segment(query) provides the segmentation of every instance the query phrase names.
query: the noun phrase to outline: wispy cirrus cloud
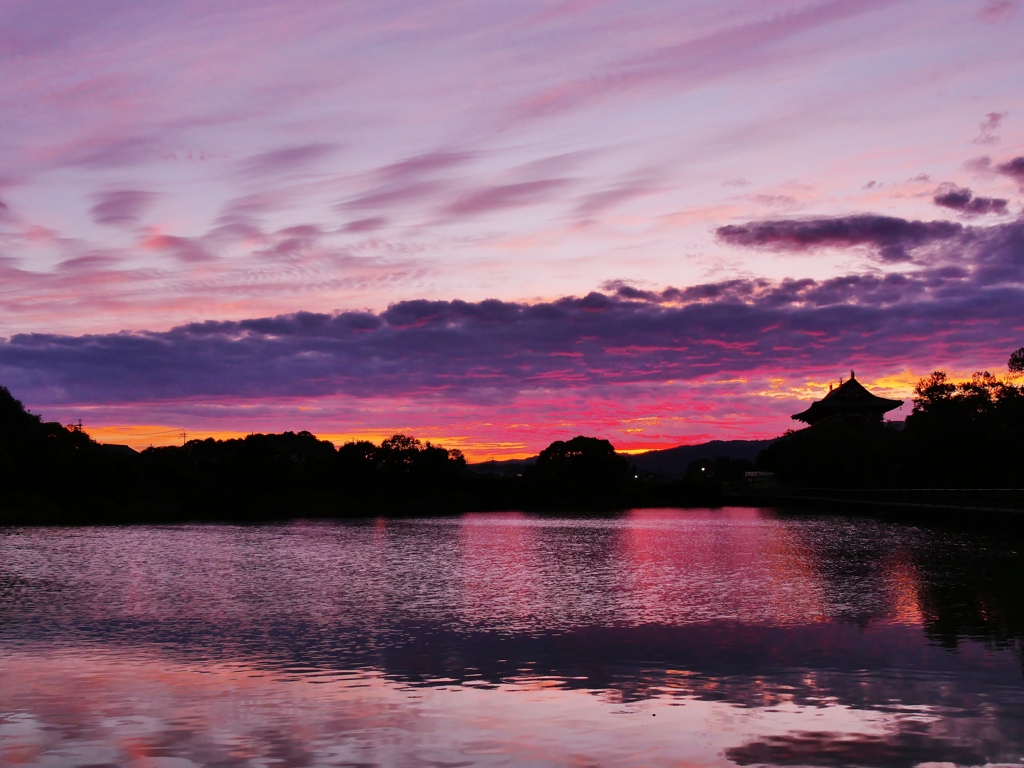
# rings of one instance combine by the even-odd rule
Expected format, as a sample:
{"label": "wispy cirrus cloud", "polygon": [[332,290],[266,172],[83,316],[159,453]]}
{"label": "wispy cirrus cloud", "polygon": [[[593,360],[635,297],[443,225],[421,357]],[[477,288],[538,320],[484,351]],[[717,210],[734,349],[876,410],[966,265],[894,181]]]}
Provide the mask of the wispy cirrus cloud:
{"label": "wispy cirrus cloud", "polygon": [[407,158],[381,167],[370,174],[383,182],[401,183],[420,178],[426,175],[449,170],[463,166],[476,158],[477,154],[473,152],[461,151],[445,151],[441,150],[425,153]]}
{"label": "wispy cirrus cloud", "polygon": [[[15,212],[9,216],[10,232],[0,232],[0,312],[4,319],[2,334],[48,326],[54,330],[72,324],[99,327],[132,325],[130,318],[140,313],[163,318],[164,328],[180,322],[182,317],[211,316],[257,311],[269,301],[285,311],[299,295],[305,303],[317,302],[322,306],[388,292],[395,283],[419,283],[429,271],[429,264],[419,263],[384,241],[373,248],[348,248],[338,226],[329,230],[312,223],[275,228],[243,206],[220,217],[210,230],[194,235],[180,235],[133,218],[140,212],[135,195],[116,195],[100,201],[111,204],[97,213],[114,219],[131,234],[127,244],[103,248],[81,239],[74,239],[28,221]],[[27,246],[45,248],[55,261],[43,269],[16,255]],[[357,229],[370,233],[380,222],[366,222]]]}
{"label": "wispy cirrus cloud", "polygon": [[212,261],[215,257],[204,244],[200,238],[194,238],[171,235],[155,231],[144,238],[141,243],[142,248],[154,253],[171,256],[181,262],[192,263]]}
{"label": "wispy cirrus cloud", "polygon": [[446,207],[445,213],[452,216],[465,216],[482,214],[509,208],[515,208],[548,201],[554,193],[559,193],[571,183],[568,179],[559,179],[543,179],[491,186],[472,190],[462,193]]}
{"label": "wispy cirrus cloud", "polygon": [[1018,0],[986,0],[982,6],[976,13],[977,18],[983,22],[993,24],[1010,19],[1016,12],[1020,5]]}
{"label": "wispy cirrus cloud", "polygon": [[164,144],[158,136],[140,136],[110,137],[102,136],[75,143],[63,149],[55,159],[59,165],[82,166],[93,169],[118,169],[156,161],[164,151]]}
{"label": "wispy cirrus cloud", "polygon": [[979,124],[979,134],[973,141],[974,144],[994,144],[999,143],[1000,139],[998,132],[1003,121],[1007,116],[1008,112],[991,112],[986,115],[984,121]]}
{"label": "wispy cirrus cloud", "polygon": [[703,36],[678,42],[634,58],[618,61],[606,71],[583,79],[567,79],[530,96],[518,105],[514,119],[533,119],[552,116],[571,110],[594,105],[618,97],[661,87],[675,90],[697,87],[775,60],[776,48],[787,40],[873,10],[878,6],[877,2],[851,3],[840,0],[814,3],[749,22],[731,25]]}
{"label": "wispy cirrus cloud", "polygon": [[376,168],[365,174],[365,181],[359,193],[337,204],[338,210],[386,208],[426,200],[435,205],[437,200],[446,195],[456,186],[450,175],[474,160],[476,156],[470,152],[435,151],[414,156]]}
{"label": "wispy cirrus cloud", "polygon": [[116,190],[95,195],[94,204],[90,207],[89,212],[94,222],[98,224],[117,226],[130,226],[139,223],[143,214],[158,196],[154,193],[141,190]]}
{"label": "wispy cirrus cloud", "polygon": [[388,224],[388,219],[380,216],[352,220],[343,226],[342,231],[348,233],[359,233],[370,232],[382,229]]}
{"label": "wispy cirrus cloud", "polygon": [[322,143],[312,143],[298,146],[287,147],[264,152],[245,159],[241,164],[241,169],[244,174],[254,176],[285,174],[303,171],[312,165],[328,157],[337,150],[337,145]]}
{"label": "wispy cirrus cloud", "polygon": [[432,179],[399,184],[390,184],[375,188],[365,193],[342,202],[338,207],[344,210],[363,210],[388,209],[422,201],[433,201],[446,194],[451,190],[453,185],[449,181]]}
{"label": "wispy cirrus cloud", "polygon": [[631,175],[602,189],[587,193],[580,201],[575,212],[580,217],[587,218],[599,215],[624,203],[653,195],[664,190],[665,182],[663,175],[651,170],[646,170]]}

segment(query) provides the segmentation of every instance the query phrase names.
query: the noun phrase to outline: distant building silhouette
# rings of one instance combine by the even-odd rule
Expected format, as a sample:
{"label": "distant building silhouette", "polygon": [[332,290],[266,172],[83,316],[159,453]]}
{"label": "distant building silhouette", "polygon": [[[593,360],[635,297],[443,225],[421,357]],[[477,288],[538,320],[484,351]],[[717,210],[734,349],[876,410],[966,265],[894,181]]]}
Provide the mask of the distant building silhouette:
{"label": "distant building silhouette", "polygon": [[904,401],[878,397],[870,392],[856,380],[852,369],[849,379],[830,391],[822,400],[813,402],[805,411],[795,414],[791,418],[812,425],[828,419],[840,419],[880,423],[885,413],[901,406]]}
{"label": "distant building silhouette", "polygon": [[134,456],[138,454],[136,450],[130,446],[121,444],[104,443],[99,445],[100,449],[109,454],[115,454],[123,456]]}

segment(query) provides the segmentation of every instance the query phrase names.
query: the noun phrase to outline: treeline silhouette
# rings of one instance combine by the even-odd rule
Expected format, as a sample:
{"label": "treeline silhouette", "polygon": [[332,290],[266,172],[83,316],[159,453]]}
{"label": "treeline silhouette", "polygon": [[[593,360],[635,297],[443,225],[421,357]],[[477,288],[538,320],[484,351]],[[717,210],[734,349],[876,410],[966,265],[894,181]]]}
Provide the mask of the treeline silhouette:
{"label": "treeline silhouette", "polygon": [[[774,472],[783,485],[798,487],[844,488],[1020,488],[1024,482],[1024,384],[1016,384],[1012,376],[1002,379],[988,372],[976,372],[969,381],[954,382],[944,371],[937,371],[918,382],[913,395],[913,409],[900,430],[888,425],[850,420],[828,420],[802,430],[787,433],[757,457],[757,469]],[[1024,373],[1024,347],[1011,355],[1009,366],[1010,374]]]}
{"label": "treeline silhouette", "polygon": [[706,482],[657,483],[639,473],[607,440],[583,436],[553,443],[517,475],[469,469],[461,452],[398,434],[377,445],[368,441],[350,442],[338,448],[308,432],[250,435],[244,438],[191,440],[182,446],[148,448],[140,453],[96,443],[83,431],[29,414],[7,389],[0,386],[0,522],[123,522],[192,519],[262,519],[312,516],[415,515],[503,509],[602,511],[638,506],[713,503],[715,488]]}
{"label": "treeline silhouette", "polygon": [[[192,440],[181,446],[150,448],[139,453],[94,442],[83,430],[45,421],[28,411],[6,388],[0,387],[0,522],[118,522],[193,519],[260,519],[297,517],[436,514],[503,509],[600,511],[649,506],[713,505],[722,501],[724,491],[742,486],[750,469],[772,472],[781,486],[825,488],[1018,488],[1024,478],[1024,386],[982,371],[965,382],[954,382],[940,370],[920,381],[915,390],[913,411],[899,430],[878,422],[830,419],[785,435],[757,456],[756,463],[738,459],[702,459],[691,463],[683,478],[669,479],[639,470],[607,440],[582,436],[550,444],[531,464],[509,473],[468,466],[461,452],[398,434],[377,444],[363,440],[338,447],[307,432],[251,435],[235,440]],[[1011,374],[1024,370],[1024,348],[1010,357]]]}

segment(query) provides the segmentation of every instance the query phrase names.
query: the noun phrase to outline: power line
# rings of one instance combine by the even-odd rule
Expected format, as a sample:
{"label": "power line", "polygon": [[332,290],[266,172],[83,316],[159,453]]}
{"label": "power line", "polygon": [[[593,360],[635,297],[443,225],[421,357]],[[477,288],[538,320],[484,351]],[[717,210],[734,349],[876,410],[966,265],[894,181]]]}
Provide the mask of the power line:
{"label": "power line", "polygon": [[[184,445],[188,442],[187,432],[183,429],[179,428],[143,433],[121,431],[117,428],[111,428],[97,427],[90,430],[94,434],[101,434],[131,439],[142,437],[157,437],[167,435],[173,435],[182,439]],[[86,431],[80,418],[76,423],[70,423],[65,425],[67,429],[80,432]]]}
{"label": "power line", "polygon": [[155,436],[164,435],[174,435],[181,436],[182,430],[178,429],[173,429],[147,433],[125,433],[116,431],[116,429],[104,428],[94,428],[92,432],[101,433],[105,432],[107,433],[130,438],[135,437]]}

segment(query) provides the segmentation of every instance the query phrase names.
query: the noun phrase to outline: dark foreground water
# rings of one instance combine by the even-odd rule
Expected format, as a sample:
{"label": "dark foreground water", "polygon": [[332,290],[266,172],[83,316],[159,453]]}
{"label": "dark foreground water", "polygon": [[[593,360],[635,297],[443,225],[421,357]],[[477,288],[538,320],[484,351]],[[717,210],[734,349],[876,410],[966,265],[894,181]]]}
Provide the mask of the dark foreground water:
{"label": "dark foreground water", "polygon": [[1017,764],[1024,758],[1024,689],[1020,639],[1024,625],[1024,562],[1015,539],[841,517],[782,517],[766,511],[737,509],[720,511],[645,511],[602,519],[556,519],[507,514],[424,520],[241,526],[190,526],[60,529],[0,529],[0,766],[196,766],[419,765],[876,765],[883,766]]}

